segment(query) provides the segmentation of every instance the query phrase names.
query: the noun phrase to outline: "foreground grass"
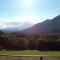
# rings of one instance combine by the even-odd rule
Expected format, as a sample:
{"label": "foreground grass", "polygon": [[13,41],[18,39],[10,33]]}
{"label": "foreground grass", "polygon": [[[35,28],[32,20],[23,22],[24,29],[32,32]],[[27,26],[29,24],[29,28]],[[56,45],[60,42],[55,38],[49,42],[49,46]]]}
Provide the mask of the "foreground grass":
{"label": "foreground grass", "polygon": [[60,51],[44,51],[32,50],[28,50],[16,51],[8,51],[2,50],[4,51],[0,51],[0,54],[4,54],[17,55],[60,55]]}
{"label": "foreground grass", "polygon": [[[17,51],[8,51],[2,50],[4,51],[0,51],[0,54],[4,54],[15,55],[60,55],[60,51],[43,51],[33,50],[29,50]],[[17,57],[0,57],[0,60],[18,60],[20,59]],[[20,60],[40,60],[39,57],[30,57],[24,58],[26,57],[21,57],[21,59]],[[60,60],[60,58],[55,58],[51,57],[53,58],[47,58],[47,57],[43,60]]]}

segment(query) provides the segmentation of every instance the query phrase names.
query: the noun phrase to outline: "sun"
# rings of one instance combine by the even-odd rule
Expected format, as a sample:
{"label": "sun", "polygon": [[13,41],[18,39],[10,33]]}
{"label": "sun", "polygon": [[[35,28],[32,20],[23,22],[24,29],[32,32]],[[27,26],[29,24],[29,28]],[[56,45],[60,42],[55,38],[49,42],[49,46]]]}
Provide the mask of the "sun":
{"label": "sun", "polygon": [[34,0],[22,0],[22,5],[26,7],[30,7],[31,6],[34,4]]}

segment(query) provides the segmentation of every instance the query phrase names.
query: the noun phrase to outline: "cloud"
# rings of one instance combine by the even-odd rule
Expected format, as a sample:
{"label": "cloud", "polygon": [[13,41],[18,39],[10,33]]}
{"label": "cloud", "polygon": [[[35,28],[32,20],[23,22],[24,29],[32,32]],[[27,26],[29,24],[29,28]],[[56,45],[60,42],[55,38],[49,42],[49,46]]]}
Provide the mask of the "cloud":
{"label": "cloud", "polygon": [[[20,17],[8,18],[0,19],[0,29],[12,28],[15,27],[13,28],[18,27],[20,27],[25,25],[27,26],[30,24],[32,24],[30,25],[36,24],[43,21],[45,19],[43,19],[39,16],[20,16]],[[27,23],[29,24],[27,25],[26,25]],[[25,23],[25,24],[24,24],[24,23]]]}
{"label": "cloud", "polygon": [[28,22],[34,24],[44,21],[44,18],[43,18],[39,16],[20,16],[22,17],[17,17],[12,19],[15,20],[17,22]]}
{"label": "cloud", "polygon": [[40,20],[40,22],[43,21],[39,19],[41,19],[40,16],[22,16],[18,17],[10,18],[0,19],[0,21],[5,23],[5,22],[9,23],[7,22],[19,22],[17,23],[28,22],[34,24],[39,22]]}

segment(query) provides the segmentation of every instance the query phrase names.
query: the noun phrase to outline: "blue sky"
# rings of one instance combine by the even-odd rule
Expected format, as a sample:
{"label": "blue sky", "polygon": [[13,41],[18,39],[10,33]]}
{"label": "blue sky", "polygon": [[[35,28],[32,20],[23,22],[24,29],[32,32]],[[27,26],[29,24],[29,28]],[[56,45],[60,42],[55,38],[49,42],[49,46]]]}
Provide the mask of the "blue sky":
{"label": "blue sky", "polygon": [[5,21],[10,22],[29,22],[34,24],[40,22],[41,22],[47,19],[51,19],[56,16],[60,14],[60,0],[0,0],[0,21],[7,22]]}

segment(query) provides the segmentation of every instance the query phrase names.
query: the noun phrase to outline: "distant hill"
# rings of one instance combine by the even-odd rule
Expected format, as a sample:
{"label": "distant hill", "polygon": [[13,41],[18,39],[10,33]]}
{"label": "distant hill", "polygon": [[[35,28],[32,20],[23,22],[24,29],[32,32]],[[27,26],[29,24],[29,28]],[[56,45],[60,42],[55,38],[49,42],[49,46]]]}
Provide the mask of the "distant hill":
{"label": "distant hill", "polygon": [[23,30],[31,27],[33,25],[31,23],[25,22],[19,23],[21,22],[4,22],[0,21],[0,30],[2,30],[6,32],[13,32]]}
{"label": "distant hill", "polygon": [[36,33],[60,33],[60,15],[59,15],[54,18],[49,20],[49,19],[46,20],[33,26],[30,28],[25,30],[24,32],[29,34]]}

